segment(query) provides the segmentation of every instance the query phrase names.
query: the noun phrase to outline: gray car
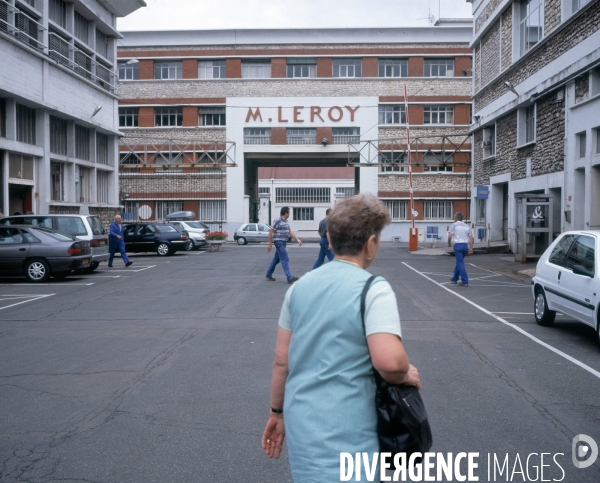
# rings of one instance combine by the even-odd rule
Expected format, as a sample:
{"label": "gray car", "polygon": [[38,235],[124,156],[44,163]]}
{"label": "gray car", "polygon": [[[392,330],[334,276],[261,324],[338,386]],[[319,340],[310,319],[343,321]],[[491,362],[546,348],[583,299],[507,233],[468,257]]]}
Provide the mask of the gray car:
{"label": "gray car", "polygon": [[197,220],[187,221],[180,220],[182,221],[171,221],[170,223],[183,232],[187,232],[190,239],[190,241],[186,249],[189,250],[193,250],[207,245],[206,234],[210,232],[210,228],[205,224]]}
{"label": "gray car", "polygon": [[89,241],[83,240],[77,240],[73,237],[46,228],[27,225],[0,226],[0,275],[13,275],[24,274],[30,282],[44,282],[51,276],[60,279],[70,274],[72,270],[84,269],[90,266],[92,252]]}
{"label": "gray car", "polygon": [[259,223],[248,223],[243,225],[234,232],[234,240],[240,245],[245,245],[250,242],[268,242],[268,235],[271,228],[268,225]]}

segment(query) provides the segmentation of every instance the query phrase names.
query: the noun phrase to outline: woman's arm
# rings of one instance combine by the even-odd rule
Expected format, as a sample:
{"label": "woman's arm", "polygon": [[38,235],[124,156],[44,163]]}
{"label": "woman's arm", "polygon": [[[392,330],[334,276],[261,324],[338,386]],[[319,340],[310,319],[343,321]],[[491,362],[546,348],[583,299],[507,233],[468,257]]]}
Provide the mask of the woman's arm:
{"label": "woman's arm", "polygon": [[367,342],[372,361],[373,367],[377,370],[384,380],[392,384],[405,384],[421,387],[417,369],[409,363],[408,357],[405,351],[401,340],[397,335],[388,333],[375,333],[367,336]]}
{"label": "woman's arm", "polygon": [[[278,332],[272,376],[271,389],[271,408],[277,410],[283,410],[285,385],[288,374],[288,355],[292,332],[279,327]],[[269,458],[275,457],[277,459],[280,455],[285,435],[285,431],[283,413],[274,413],[269,409],[269,417],[262,438],[262,447]]]}

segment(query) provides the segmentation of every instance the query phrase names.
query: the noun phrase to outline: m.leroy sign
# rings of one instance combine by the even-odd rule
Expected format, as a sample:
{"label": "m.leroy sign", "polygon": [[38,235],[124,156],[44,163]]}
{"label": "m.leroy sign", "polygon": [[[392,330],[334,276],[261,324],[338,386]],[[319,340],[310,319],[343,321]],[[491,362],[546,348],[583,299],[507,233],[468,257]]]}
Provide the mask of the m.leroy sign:
{"label": "m.leroy sign", "polygon": [[[306,121],[313,123],[317,120],[324,123],[330,121],[336,123],[346,119],[350,122],[354,122],[356,112],[360,106],[352,107],[347,105],[342,107],[338,106],[325,107],[315,106],[301,106],[285,107],[277,106],[277,113],[276,122],[283,123],[293,122],[294,123],[302,123]],[[264,122],[265,118],[269,122],[274,122],[272,115],[265,114],[264,120],[260,107],[254,108],[250,107],[245,118],[246,123],[253,121]],[[272,108],[262,108],[266,112],[270,112]]]}

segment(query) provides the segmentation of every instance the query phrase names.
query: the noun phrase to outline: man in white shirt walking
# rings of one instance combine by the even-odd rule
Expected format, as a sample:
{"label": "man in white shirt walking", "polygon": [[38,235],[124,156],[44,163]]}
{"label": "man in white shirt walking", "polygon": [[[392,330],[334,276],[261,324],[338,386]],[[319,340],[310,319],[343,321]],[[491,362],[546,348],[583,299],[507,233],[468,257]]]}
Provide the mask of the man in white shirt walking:
{"label": "man in white shirt walking", "polygon": [[468,287],[468,277],[464,263],[464,257],[468,254],[472,254],[474,239],[471,228],[463,222],[463,215],[460,211],[454,214],[455,223],[452,224],[448,233],[448,247],[453,241],[456,263],[453,276],[450,281],[456,285],[460,276],[462,282],[462,286]]}

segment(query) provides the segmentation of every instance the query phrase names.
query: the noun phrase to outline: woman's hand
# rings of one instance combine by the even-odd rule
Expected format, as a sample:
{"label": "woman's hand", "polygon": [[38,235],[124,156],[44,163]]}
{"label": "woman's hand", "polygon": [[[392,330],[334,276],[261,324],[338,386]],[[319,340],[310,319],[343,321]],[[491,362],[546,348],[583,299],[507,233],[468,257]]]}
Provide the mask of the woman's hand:
{"label": "woman's hand", "polygon": [[285,430],[283,414],[275,414],[271,413],[267,422],[262,438],[262,447],[268,457],[278,459],[281,452],[285,435]]}
{"label": "woman's hand", "polygon": [[416,367],[411,364],[410,363],[409,368],[409,369],[405,377],[403,384],[409,385],[417,387],[417,389],[421,389],[421,385],[418,371]]}

